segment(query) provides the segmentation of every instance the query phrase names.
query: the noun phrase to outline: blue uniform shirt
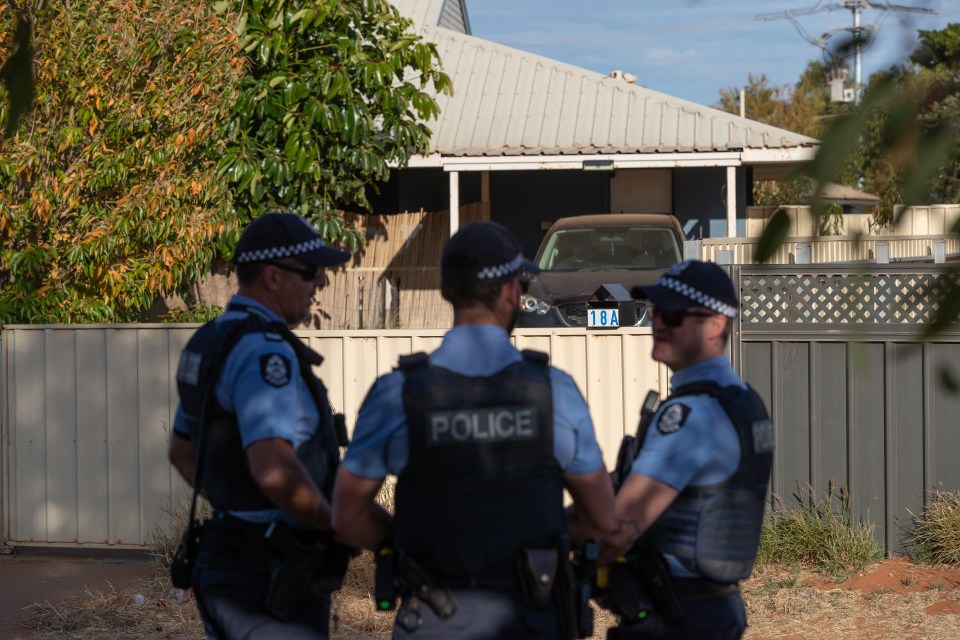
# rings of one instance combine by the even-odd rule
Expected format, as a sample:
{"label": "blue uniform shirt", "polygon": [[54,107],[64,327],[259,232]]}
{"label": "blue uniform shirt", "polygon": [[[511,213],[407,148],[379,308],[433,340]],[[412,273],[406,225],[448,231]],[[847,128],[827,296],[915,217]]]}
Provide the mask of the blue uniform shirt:
{"label": "blue uniform shirt", "polygon": [[[312,395],[300,373],[298,361],[294,349],[277,333],[250,333],[243,336],[230,352],[225,361],[215,391],[219,403],[226,410],[236,415],[244,448],[259,440],[278,438],[288,441],[295,448],[311,437],[319,425],[319,415]],[[237,516],[251,521],[264,522],[280,518],[290,520],[281,510],[233,512]],[[253,308],[268,320],[283,323],[282,319],[263,305],[249,298],[237,295],[230,300]],[[189,434],[182,406],[178,407],[173,429],[182,434]],[[245,317],[246,312],[228,310],[218,318],[217,322]]]}
{"label": "blue uniform shirt", "polygon": [[[708,395],[689,395],[668,401],[658,410],[648,430],[639,455],[632,466],[631,473],[651,477],[682,492],[686,487],[712,485],[725,481],[736,472],[740,461],[740,444],[736,429],[718,401]],[[694,382],[708,381],[723,386],[745,386],[724,355],[696,363],[675,373],[671,380],[671,388],[675,389]],[[668,555],[667,559],[673,574],[681,576],[692,576],[675,559]]]}
{"label": "blue uniform shirt", "polygon": [[[399,475],[406,466],[408,455],[406,414],[402,397],[404,379],[402,371],[396,370],[379,378],[368,393],[360,409],[352,441],[342,464],[354,475],[370,479],[384,479],[388,474]],[[549,371],[553,399],[554,427],[554,452],[560,467],[566,474],[586,474],[603,467],[602,453],[597,442],[587,406],[572,378],[566,373],[552,367]],[[489,376],[522,359],[522,355],[511,343],[506,331],[493,325],[471,324],[456,327],[447,332],[440,347],[428,356],[431,363],[463,375],[476,377]]]}

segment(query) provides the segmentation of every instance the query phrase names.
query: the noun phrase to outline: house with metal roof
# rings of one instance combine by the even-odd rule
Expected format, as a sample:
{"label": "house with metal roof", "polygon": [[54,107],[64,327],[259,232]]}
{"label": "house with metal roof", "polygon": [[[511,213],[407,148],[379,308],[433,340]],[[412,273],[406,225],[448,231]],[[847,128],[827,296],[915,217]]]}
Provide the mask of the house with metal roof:
{"label": "house with metal roof", "polygon": [[618,212],[672,213],[680,220],[689,238],[744,236],[745,210],[751,203],[752,181],[782,177],[812,159],[819,144],[818,140],[658,92],[635,83],[630,75],[615,71],[605,75],[471,36],[466,0],[392,0],[400,13],[413,21],[417,32],[436,46],[446,73],[453,79],[453,96],[439,95],[440,117],[428,123],[432,131],[429,153],[413,159],[407,168],[396,172],[373,200],[377,212],[449,209],[452,229],[457,227],[462,203],[489,202],[490,218],[514,229],[527,251],[533,254],[549,222],[566,215]]}

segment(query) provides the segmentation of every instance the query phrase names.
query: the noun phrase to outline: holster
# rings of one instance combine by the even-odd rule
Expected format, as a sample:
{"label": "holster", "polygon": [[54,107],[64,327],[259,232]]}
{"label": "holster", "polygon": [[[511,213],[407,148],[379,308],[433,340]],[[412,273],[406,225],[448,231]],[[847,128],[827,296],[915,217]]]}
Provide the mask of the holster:
{"label": "holster", "polygon": [[626,621],[641,621],[654,610],[654,605],[640,583],[639,578],[628,563],[619,562],[609,566],[608,573],[608,585],[604,595],[604,603],[610,610],[619,615]]}
{"label": "holster", "polygon": [[[591,635],[593,626],[592,609],[588,620],[580,618],[582,611],[578,604],[578,579],[573,565],[570,560],[570,551],[569,540],[564,536],[560,536],[557,545],[558,556],[560,560],[558,571],[557,585],[553,592],[554,602],[557,608],[560,640],[573,640]],[[590,633],[583,634],[589,627]]]}
{"label": "holster", "polygon": [[552,548],[548,549],[522,549],[518,555],[518,570],[519,582],[524,603],[530,608],[544,608],[550,604],[558,570],[559,558],[557,549]]}
{"label": "holster", "polygon": [[684,610],[665,561],[656,550],[645,548],[638,552],[629,554],[626,562],[613,563],[609,569],[609,578],[608,596],[613,605],[613,611],[628,620],[641,621],[649,614],[655,611],[669,623],[675,624],[684,618]]}
{"label": "holster", "polygon": [[458,603],[452,591],[443,583],[427,568],[400,549],[397,553],[396,578],[396,584],[404,598],[415,596],[430,607],[440,620],[446,620],[453,616],[458,609]]}
{"label": "holster", "polygon": [[394,610],[397,604],[396,571],[396,557],[391,546],[384,545],[374,555],[375,564],[374,599],[377,610],[382,611]]}
{"label": "holster", "polygon": [[180,542],[170,565],[170,576],[172,585],[177,588],[188,589],[192,584],[192,574],[197,558],[202,530],[202,524],[191,521],[184,531]]}
{"label": "holster", "polygon": [[312,588],[317,587],[326,591],[332,591],[340,587],[349,556],[346,547],[323,540],[314,534],[296,532],[283,522],[276,522],[265,532],[265,537],[272,542],[279,557],[271,572],[271,577],[265,602],[266,609],[272,615],[283,621],[290,620],[295,611],[303,604]]}

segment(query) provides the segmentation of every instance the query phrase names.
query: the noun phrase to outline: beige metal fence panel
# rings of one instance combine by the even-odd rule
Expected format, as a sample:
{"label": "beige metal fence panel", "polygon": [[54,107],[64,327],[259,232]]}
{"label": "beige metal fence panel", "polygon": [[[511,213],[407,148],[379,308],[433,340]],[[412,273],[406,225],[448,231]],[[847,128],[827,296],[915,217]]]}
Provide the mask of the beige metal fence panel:
{"label": "beige metal fence panel", "polygon": [[5,370],[3,439],[6,445],[3,509],[9,516],[3,536],[19,543],[143,546],[150,528],[161,521],[179,484],[164,457],[176,398],[173,377],[179,352],[194,327],[160,326],[89,326],[79,327],[10,327],[4,328]]}
{"label": "beige metal fence panel", "polygon": [[[875,261],[878,254],[877,243],[882,242],[887,243],[889,259],[894,260],[913,258],[933,258],[937,239],[944,241],[946,254],[960,254],[960,237],[953,235],[930,235],[926,236],[905,236],[825,237],[788,238],[779,246],[767,263],[790,265],[797,263],[799,243],[809,243],[812,264]],[[732,251],[734,264],[755,264],[754,255],[758,238],[712,238],[702,240],[702,260],[717,261],[717,251]]]}
{"label": "beige metal fence panel", "polygon": [[[175,375],[179,353],[197,325],[20,326],[3,328],[4,421],[2,427],[4,484],[0,496],[4,543],[33,545],[138,547],[146,545],[151,531],[170,528],[170,509],[190,496],[186,486],[167,461],[167,447],[177,402]],[[569,373],[588,402],[607,465],[612,466],[621,435],[635,429],[641,401],[649,387],[666,391],[667,370],[649,358],[652,341],[650,329],[636,328],[588,333],[578,329],[518,330],[513,339],[518,348],[547,351],[553,364]],[[437,349],[444,335],[444,329],[376,331],[297,331],[298,335],[326,358],[318,370],[335,408],[345,414],[352,428],[362,401],[377,376],[393,369],[400,355]]]}
{"label": "beige metal fence panel", "polygon": [[942,235],[947,234],[952,227],[960,218],[960,204],[941,204],[937,205],[915,206],[904,208],[901,204],[894,207],[894,216],[897,221],[894,232],[901,235],[917,234],[915,235],[937,234]]}

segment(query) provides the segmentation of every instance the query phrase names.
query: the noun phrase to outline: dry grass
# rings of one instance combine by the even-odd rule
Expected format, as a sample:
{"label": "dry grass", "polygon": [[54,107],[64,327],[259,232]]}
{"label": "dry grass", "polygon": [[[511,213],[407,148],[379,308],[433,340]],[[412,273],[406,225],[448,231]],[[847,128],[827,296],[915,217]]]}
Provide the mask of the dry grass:
{"label": "dry grass", "polygon": [[912,550],[911,555],[916,561],[933,564],[953,564],[960,563],[960,492],[952,492],[937,490],[931,496],[928,504],[920,514],[911,513],[913,526],[910,538]]}
{"label": "dry grass", "polygon": [[[746,640],[901,640],[955,640],[960,634],[960,566],[933,567],[912,564],[901,558],[875,564],[846,583],[833,582],[820,571],[771,561],[759,567],[743,587],[750,625],[745,636]],[[192,639],[203,638],[202,625],[193,599],[169,586],[168,569],[178,536],[158,534],[152,538],[155,561],[154,577],[134,590],[106,593],[88,593],[86,597],[63,603],[39,605],[37,614],[26,623],[37,630],[36,640],[71,638],[77,640],[140,640],[149,638]],[[332,640],[381,640],[389,638],[394,615],[375,611],[372,596],[374,566],[371,554],[365,552],[352,560],[342,588],[334,597],[331,620]],[[594,640],[605,639],[607,629],[618,622],[613,614],[596,608]],[[393,509],[394,484],[386,484],[378,499],[387,509]],[[186,521],[186,507],[172,512],[173,529],[179,533]],[[145,598],[140,605],[133,598],[138,593]]]}
{"label": "dry grass", "polygon": [[[750,624],[746,640],[802,639],[807,640],[913,639],[944,640],[960,638],[960,615],[943,613],[937,606],[954,603],[960,609],[960,591],[957,587],[958,567],[953,567],[947,579],[938,579],[935,568],[923,568],[923,577],[906,577],[888,570],[887,562],[873,567],[874,573],[885,577],[887,581],[832,583],[813,571],[769,565],[743,585]],[[63,639],[98,640],[108,636],[113,640],[139,640],[148,638],[191,639],[203,637],[202,628],[193,600],[181,600],[166,582],[166,574],[158,573],[152,581],[126,593],[90,593],[86,597],[58,605],[45,604],[30,622],[38,631],[37,640]],[[334,601],[333,640],[381,640],[389,637],[393,615],[375,612],[369,592],[372,581],[371,554],[363,554],[353,561],[347,580]],[[615,617],[607,611],[598,611],[593,640],[605,639],[606,629],[616,623]],[[140,607],[133,601],[133,593],[142,593],[146,599]]]}
{"label": "dry grass", "polygon": [[[138,640],[148,638],[191,639],[203,637],[202,626],[194,604],[186,595],[161,584],[158,579],[138,587],[136,591],[87,593],[84,597],[57,604],[45,603],[38,606],[38,612],[24,624],[37,631],[32,639],[51,640],[69,637],[80,640],[91,640],[109,637],[113,640]],[[143,595],[143,604],[137,604],[134,595]]]}

